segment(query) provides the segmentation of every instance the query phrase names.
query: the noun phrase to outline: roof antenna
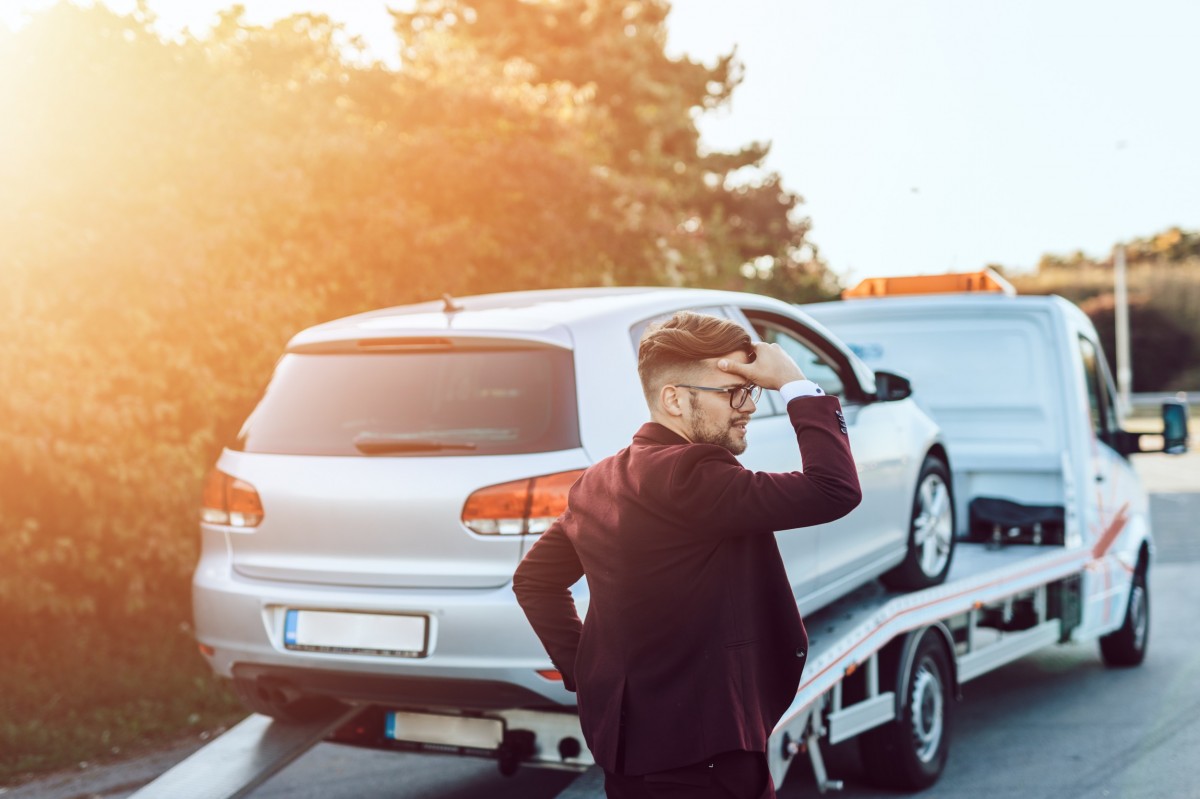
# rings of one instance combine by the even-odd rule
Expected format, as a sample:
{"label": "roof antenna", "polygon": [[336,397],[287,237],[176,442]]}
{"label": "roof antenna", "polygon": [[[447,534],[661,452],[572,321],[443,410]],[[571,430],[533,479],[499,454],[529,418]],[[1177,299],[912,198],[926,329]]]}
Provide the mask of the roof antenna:
{"label": "roof antenna", "polygon": [[450,293],[444,293],[442,297],[444,303],[443,308],[443,312],[448,314],[464,310],[463,306],[456,303]]}

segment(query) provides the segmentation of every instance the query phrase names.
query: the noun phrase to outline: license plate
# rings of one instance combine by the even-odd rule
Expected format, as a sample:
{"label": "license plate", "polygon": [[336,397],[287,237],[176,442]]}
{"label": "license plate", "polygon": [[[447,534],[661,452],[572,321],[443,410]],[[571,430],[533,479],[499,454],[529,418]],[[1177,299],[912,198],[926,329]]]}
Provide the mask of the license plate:
{"label": "license plate", "polygon": [[500,746],[504,733],[504,722],[498,719],[401,712],[388,712],[385,733],[389,739],[414,743],[475,749],[494,750]]}
{"label": "license plate", "polygon": [[423,657],[428,651],[428,620],[425,616],[288,609],[285,617],[284,644],[287,649],[303,651],[400,657]]}

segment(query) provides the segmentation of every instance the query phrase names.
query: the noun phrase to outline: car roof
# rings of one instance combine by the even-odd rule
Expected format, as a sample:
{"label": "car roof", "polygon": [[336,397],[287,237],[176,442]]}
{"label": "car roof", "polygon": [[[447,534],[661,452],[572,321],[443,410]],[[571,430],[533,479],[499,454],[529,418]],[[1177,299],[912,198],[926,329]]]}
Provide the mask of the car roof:
{"label": "car roof", "polygon": [[424,334],[471,337],[509,337],[566,347],[571,347],[570,329],[579,324],[606,319],[644,319],[675,308],[750,303],[768,308],[781,302],[759,295],[703,289],[659,287],[605,287],[539,290],[467,296],[380,309],[327,322],[298,333],[287,346],[292,349],[332,342]]}

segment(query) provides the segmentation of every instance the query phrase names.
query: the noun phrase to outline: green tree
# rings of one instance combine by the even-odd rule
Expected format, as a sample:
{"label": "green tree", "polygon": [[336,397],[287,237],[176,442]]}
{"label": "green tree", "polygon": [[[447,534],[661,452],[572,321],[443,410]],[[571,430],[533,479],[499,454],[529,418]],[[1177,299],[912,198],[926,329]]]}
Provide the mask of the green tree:
{"label": "green tree", "polygon": [[[1125,249],[1127,265],[1137,267],[1154,265],[1193,266],[1196,260],[1200,258],[1200,231],[1189,231],[1176,226],[1148,236],[1135,238],[1117,245]],[[1066,255],[1052,254],[1043,255],[1038,264],[1038,271],[1071,270],[1103,268],[1110,269],[1113,264],[1111,253],[1101,258],[1093,258],[1080,249]]]}
{"label": "green tree", "polygon": [[[1133,365],[1132,390],[1142,392],[1165,390],[1172,386],[1172,380],[1191,364],[1196,354],[1196,342],[1188,330],[1181,327],[1144,297],[1132,297],[1129,302],[1130,358]],[[1080,308],[1092,319],[1109,362],[1110,373],[1116,374],[1115,298],[1111,293],[1094,297],[1080,304]]]}
{"label": "green tree", "polygon": [[572,285],[656,283],[747,288],[797,300],[827,297],[836,287],[807,236],[797,197],[760,168],[767,148],[754,144],[737,153],[702,153],[694,115],[726,103],[739,78],[732,56],[709,66],[664,55],[666,3],[421,3],[413,14],[397,14],[405,66],[398,72],[346,58],[338,26],[319,15],[298,15],[267,26],[248,25],[237,8],[224,14],[210,37],[164,42],[153,33],[148,11],[119,15],[102,6],[56,5],[0,43],[0,70],[23,79],[0,83],[0,237],[0,360],[5,366],[0,416],[0,614],[184,614],[195,551],[195,509],[203,474],[246,415],[287,337],[302,327],[350,312],[453,294]]}
{"label": "green tree", "polygon": [[755,142],[734,153],[703,151],[696,125],[697,115],[726,104],[740,81],[741,68],[732,53],[711,65],[665,55],[666,21],[670,6],[665,0],[571,0],[512,3],[505,0],[420,0],[411,12],[393,12],[406,65],[434,62],[438,51],[467,48],[500,74],[523,74],[543,97],[572,92],[586,104],[579,132],[591,146],[583,151],[590,160],[583,181],[592,188],[585,214],[574,219],[598,227],[604,234],[590,241],[590,267],[583,272],[587,282],[627,284],[659,283],[755,290],[798,301],[836,297],[837,283],[806,238],[810,224],[799,212],[800,197],[782,187],[779,176],[762,170],[768,147]]}

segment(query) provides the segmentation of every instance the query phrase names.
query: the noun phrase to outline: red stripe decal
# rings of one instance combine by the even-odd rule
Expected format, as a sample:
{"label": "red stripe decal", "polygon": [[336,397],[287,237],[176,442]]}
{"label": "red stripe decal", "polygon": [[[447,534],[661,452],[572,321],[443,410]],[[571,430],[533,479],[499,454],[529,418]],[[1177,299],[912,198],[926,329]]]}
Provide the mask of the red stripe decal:
{"label": "red stripe decal", "polygon": [[1103,557],[1127,524],[1129,503],[1127,502],[1119,509],[1111,522],[1094,546],[1091,556],[1096,559]]}
{"label": "red stripe decal", "polygon": [[[1014,581],[1035,573],[1052,569],[1060,564],[1064,564],[1079,557],[1080,553],[1074,550],[1068,550],[1060,557],[1002,579],[996,579],[979,586],[925,602],[915,607],[903,610],[887,621],[871,630],[867,634],[851,645],[845,653],[827,665],[815,674],[809,675],[798,687],[798,694],[848,658],[853,651],[871,638],[884,627],[901,617],[924,609],[929,606],[961,598],[967,594],[991,588],[1001,583]],[[1124,503],[1093,548],[1092,553],[1093,562],[1083,564],[1083,568],[1104,567],[1104,563],[1095,563],[1101,560],[1128,522],[1127,511],[1130,503]],[[919,624],[908,626],[902,626],[895,635],[903,634],[917,628]]]}
{"label": "red stripe decal", "polygon": [[[882,629],[900,617],[921,611],[930,606],[962,598],[967,595],[985,590],[1006,582],[1011,582],[1039,572],[1046,571],[1079,558],[1081,554],[1078,550],[1067,550],[1059,557],[1004,578],[995,579],[982,585],[960,591],[944,597],[940,597],[900,611],[895,616],[872,629],[850,646],[846,652],[815,674],[802,681],[797,690],[797,695],[825,674],[847,659],[853,651],[874,636]],[[919,628],[921,624],[913,624],[897,630],[896,636]],[[873,650],[881,649],[883,645]]]}

